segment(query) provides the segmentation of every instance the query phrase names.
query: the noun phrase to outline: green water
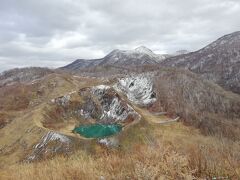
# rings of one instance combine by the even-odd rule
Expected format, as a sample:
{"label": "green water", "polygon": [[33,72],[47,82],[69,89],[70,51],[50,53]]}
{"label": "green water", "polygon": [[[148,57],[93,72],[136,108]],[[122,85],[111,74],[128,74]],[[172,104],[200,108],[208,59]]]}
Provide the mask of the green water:
{"label": "green water", "polygon": [[89,138],[101,138],[113,135],[121,131],[122,130],[122,126],[118,124],[112,124],[108,125],[104,124],[93,124],[89,125],[82,125],[78,127],[74,128],[73,132],[75,132],[79,134],[84,137]]}

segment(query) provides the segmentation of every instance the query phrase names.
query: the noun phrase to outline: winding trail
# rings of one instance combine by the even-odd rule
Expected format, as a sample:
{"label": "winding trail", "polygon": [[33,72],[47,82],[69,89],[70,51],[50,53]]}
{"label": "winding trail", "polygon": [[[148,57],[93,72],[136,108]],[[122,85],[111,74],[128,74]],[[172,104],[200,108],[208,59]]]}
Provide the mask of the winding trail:
{"label": "winding trail", "polygon": [[135,105],[133,105],[134,108],[144,119],[153,124],[159,124],[163,125],[177,122],[180,118],[178,117],[174,119],[169,118],[165,115],[164,114],[158,115],[153,114],[148,111],[148,110],[144,108],[140,108]]}

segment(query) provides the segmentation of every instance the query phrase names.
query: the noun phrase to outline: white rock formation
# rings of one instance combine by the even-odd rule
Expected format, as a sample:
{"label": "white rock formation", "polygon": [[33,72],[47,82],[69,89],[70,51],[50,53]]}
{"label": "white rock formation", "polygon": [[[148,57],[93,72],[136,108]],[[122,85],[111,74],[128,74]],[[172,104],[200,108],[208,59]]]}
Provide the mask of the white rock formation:
{"label": "white rock formation", "polygon": [[153,90],[153,78],[154,74],[152,73],[144,73],[136,75],[131,75],[127,77],[119,79],[118,83],[114,86],[115,89],[122,92],[127,96],[129,100],[136,104],[146,106],[151,104],[156,101],[156,94]]}
{"label": "white rock formation", "polygon": [[70,139],[65,136],[55,132],[51,131],[50,131],[44,136],[43,136],[40,142],[41,143],[39,143],[34,147],[37,148],[42,148],[46,146],[49,142],[54,141],[58,141],[62,143],[69,143],[70,141]]}
{"label": "white rock formation", "polygon": [[120,98],[113,88],[109,87],[111,86],[100,85],[92,88],[92,93],[97,97],[100,102],[102,106],[103,111],[101,116],[100,119],[105,120],[111,120],[111,123],[127,120],[130,115],[131,115],[139,120],[140,116],[134,109],[121,99]]}
{"label": "white rock formation", "polygon": [[[35,145],[33,150],[31,154],[30,155],[26,157],[26,162],[30,162],[35,160],[42,159],[40,158],[46,154],[62,153],[66,153],[67,154],[69,152],[71,140],[67,137],[64,135],[51,131],[50,130],[47,134],[42,137],[39,143]],[[52,144],[51,143],[51,142],[55,142],[54,145]]]}
{"label": "white rock formation", "polygon": [[107,137],[109,138],[105,138],[101,139],[98,141],[99,143],[108,147],[118,147],[119,146],[119,142],[118,138],[114,137]]}

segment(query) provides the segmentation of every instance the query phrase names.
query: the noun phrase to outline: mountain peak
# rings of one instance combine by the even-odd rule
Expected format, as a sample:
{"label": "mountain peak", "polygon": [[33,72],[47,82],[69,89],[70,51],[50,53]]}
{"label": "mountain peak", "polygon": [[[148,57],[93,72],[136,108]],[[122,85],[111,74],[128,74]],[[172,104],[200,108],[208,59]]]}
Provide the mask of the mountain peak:
{"label": "mountain peak", "polygon": [[115,49],[109,53],[106,57],[111,56],[115,56],[120,54],[124,54],[130,56],[128,55],[142,54],[146,54],[152,57],[155,56],[156,56],[150,49],[144,46],[140,46],[132,50],[123,50]]}
{"label": "mountain peak", "polygon": [[134,51],[136,52],[149,54],[153,54],[152,50],[151,50],[148,48],[144,46],[139,46],[141,47],[137,47]]}

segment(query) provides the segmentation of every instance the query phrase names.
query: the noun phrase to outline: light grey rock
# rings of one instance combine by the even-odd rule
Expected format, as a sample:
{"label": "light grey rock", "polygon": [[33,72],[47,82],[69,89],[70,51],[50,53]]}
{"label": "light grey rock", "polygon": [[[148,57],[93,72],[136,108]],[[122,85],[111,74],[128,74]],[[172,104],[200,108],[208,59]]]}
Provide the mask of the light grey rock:
{"label": "light grey rock", "polygon": [[119,79],[117,84],[114,86],[116,90],[123,92],[127,96],[129,100],[138,105],[147,106],[155,102],[156,100],[156,94],[153,89],[153,81],[154,73],[141,73],[143,74],[138,74],[130,75],[126,77]]}

